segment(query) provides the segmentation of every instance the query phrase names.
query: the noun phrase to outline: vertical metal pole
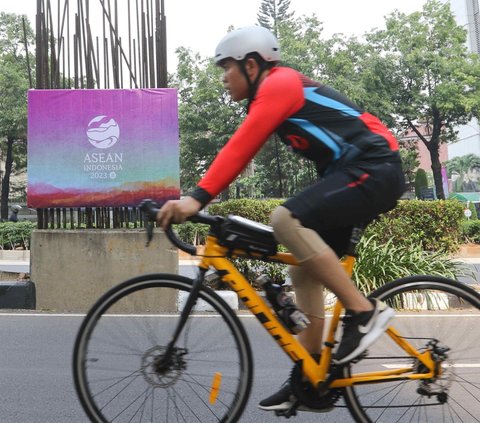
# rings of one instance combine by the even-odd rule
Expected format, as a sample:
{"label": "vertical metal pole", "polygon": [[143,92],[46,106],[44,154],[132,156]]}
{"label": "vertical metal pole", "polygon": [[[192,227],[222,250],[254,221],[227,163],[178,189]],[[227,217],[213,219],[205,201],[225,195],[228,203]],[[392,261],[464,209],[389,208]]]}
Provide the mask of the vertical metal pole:
{"label": "vertical metal pole", "polygon": [[26,58],[28,74],[29,82],[29,88],[33,88],[33,84],[32,77],[30,62],[29,58],[28,41],[26,31],[26,27],[25,20],[22,16],[22,20],[24,39],[24,43],[26,54]]}
{"label": "vertical metal pole", "polygon": [[[131,16],[130,11],[131,13],[131,7],[130,0],[128,0],[127,4],[128,10],[128,58],[130,65],[131,69],[132,67],[132,54],[131,47],[132,49],[131,29]],[[132,76],[130,76],[129,81],[129,87],[132,88],[133,84]]]}
{"label": "vertical metal pole", "polygon": [[137,33],[137,38],[138,60],[138,73],[137,73],[140,84],[141,87],[145,87],[142,70],[141,65],[142,62],[141,57],[141,40],[140,33],[139,12],[139,6],[138,1],[140,0],[136,0],[136,11]]}

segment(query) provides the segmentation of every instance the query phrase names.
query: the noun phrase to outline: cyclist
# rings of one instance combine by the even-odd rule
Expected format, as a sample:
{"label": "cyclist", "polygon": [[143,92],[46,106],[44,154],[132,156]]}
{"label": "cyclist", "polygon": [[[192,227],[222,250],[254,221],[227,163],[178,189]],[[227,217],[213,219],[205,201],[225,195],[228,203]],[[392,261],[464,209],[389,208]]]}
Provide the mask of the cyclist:
{"label": "cyclist", "polygon": [[[279,43],[272,33],[263,27],[253,26],[231,31],[221,40],[216,49],[215,62],[223,68],[223,83],[234,101],[248,100],[247,117],[219,153],[193,192],[182,199],[166,202],[157,214],[157,221],[164,229],[170,221],[181,222],[204,207],[239,175],[275,131],[289,150],[315,162],[320,180],[287,200],[272,212],[271,223],[276,239],[290,250],[301,265],[290,269],[298,305],[310,317],[311,325],[299,335],[299,340],[312,355],[321,351],[324,320],[323,290],[325,286],[336,294],[346,308],[343,324],[343,334],[334,354],[334,361],[339,364],[345,363],[359,356],[383,333],[394,314],[393,310],[379,301],[370,301],[358,291],[340,264],[338,258],[345,254],[354,225],[368,223],[380,214],[394,208],[398,199],[404,191],[404,180],[396,139],[379,120],[330,87],[314,81],[290,68],[279,66],[280,52]],[[289,409],[294,400],[288,381],[280,391],[260,402],[260,408],[268,410]]]}

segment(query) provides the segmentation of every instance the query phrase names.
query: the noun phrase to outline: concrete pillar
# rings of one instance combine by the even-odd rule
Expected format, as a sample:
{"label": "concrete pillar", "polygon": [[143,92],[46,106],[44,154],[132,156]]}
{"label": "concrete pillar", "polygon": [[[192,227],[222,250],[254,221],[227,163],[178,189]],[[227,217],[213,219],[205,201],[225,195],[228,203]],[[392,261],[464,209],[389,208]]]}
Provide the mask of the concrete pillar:
{"label": "concrete pillar", "polygon": [[[86,312],[101,295],[113,286],[127,279],[147,273],[178,273],[178,252],[169,242],[161,230],[156,230],[153,240],[148,248],[145,247],[146,237],[144,230],[116,230],[35,230],[32,235],[31,243],[30,274],[31,280],[36,284],[37,309],[42,310]],[[141,297],[138,295],[129,302],[124,303],[113,311],[120,312],[164,312],[176,310],[176,298],[165,297],[165,293],[156,292],[155,296],[150,293]]]}

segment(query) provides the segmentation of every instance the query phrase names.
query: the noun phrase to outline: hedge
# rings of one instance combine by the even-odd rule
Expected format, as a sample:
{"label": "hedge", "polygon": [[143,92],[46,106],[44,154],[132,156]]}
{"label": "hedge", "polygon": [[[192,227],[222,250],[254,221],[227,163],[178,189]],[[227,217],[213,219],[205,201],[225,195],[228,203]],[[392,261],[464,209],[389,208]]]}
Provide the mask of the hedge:
{"label": "hedge", "polygon": [[[473,242],[480,242],[480,223],[476,220],[465,221],[463,213],[463,204],[457,200],[434,201],[406,200],[400,202],[395,209],[385,214],[366,229],[365,237],[375,236],[379,244],[384,244],[390,240],[400,246],[407,246],[414,242],[418,242],[425,251],[441,252],[450,253],[455,252],[461,239],[465,238]],[[225,216],[229,214],[236,214],[269,225],[269,217],[272,210],[284,201],[279,199],[266,200],[246,199],[235,199],[209,206],[208,213]],[[0,248],[4,249],[23,248],[28,248],[32,231],[37,226],[33,223],[28,221],[22,222],[0,222]],[[176,225],[176,229],[183,240],[190,243],[203,244],[208,230],[206,225],[188,223],[181,225]]]}
{"label": "hedge", "polygon": [[[461,227],[464,220],[463,205],[457,200],[436,201],[406,200],[400,202],[395,209],[383,215],[373,223],[367,227],[359,248],[361,255],[356,267],[353,277],[360,289],[364,292],[368,292],[390,280],[410,274],[436,274],[452,278],[464,274],[468,271],[459,263],[451,259],[448,255],[457,249],[462,232]],[[210,206],[209,213],[225,216],[231,214],[236,214],[268,225],[270,212],[283,201],[281,200],[265,200],[242,199],[228,201]],[[252,281],[261,273],[266,273],[278,282],[286,278],[286,266],[275,264],[265,264],[245,259],[237,259],[234,264]],[[480,226],[477,227],[480,237]]]}
{"label": "hedge", "polygon": [[467,242],[473,243],[480,244],[480,220],[464,220],[461,225],[461,232],[463,239]]}
{"label": "hedge", "polygon": [[[462,233],[461,224],[464,219],[462,203],[457,200],[441,200],[433,201],[411,200],[400,201],[395,209],[383,215],[367,228],[365,236],[377,235],[378,242],[383,243],[392,240],[399,245],[408,245],[412,242],[419,242],[425,251],[439,251],[447,253],[455,252],[458,248],[460,238]],[[209,213],[224,216],[231,214],[236,214],[265,224],[269,224],[269,216],[272,210],[283,202],[283,200],[266,200],[241,199],[232,200],[209,206]]]}
{"label": "hedge", "polygon": [[36,228],[36,224],[32,222],[28,221],[24,221],[20,222],[0,222],[0,249],[14,249],[18,248],[29,249],[31,236],[32,231]]}
{"label": "hedge", "polygon": [[418,242],[425,251],[451,253],[455,252],[458,248],[461,237],[461,224],[464,219],[462,203],[457,200],[439,200],[433,201],[411,200],[399,201],[396,208],[384,215],[367,228],[365,236],[376,234],[380,243],[385,243],[390,240],[399,245],[408,245],[412,242]]}
{"label": "hedge", "polygon": [[215,215],[226,216],[230,214],[238,215],[264,224],[269,224],[269,217],[274,208],[283,203],[285,200],[275,199],[266,200],[246,199],[236,199],[230,200],[209,206],[208,212]]}

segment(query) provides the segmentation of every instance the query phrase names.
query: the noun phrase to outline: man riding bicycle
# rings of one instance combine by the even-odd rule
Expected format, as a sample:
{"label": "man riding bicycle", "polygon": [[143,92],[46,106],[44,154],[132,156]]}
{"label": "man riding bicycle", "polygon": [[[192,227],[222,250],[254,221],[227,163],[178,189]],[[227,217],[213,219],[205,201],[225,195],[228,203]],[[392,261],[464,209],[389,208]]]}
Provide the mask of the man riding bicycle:
{"label": "man riding bicycle", "polygon": [[[204,207],[240,174],[275,131],[290,151],[314,162],[319,174],[318,181],[287,200],[273,211],[271,221],[276,240],[286,246],[301,265],[289,269],[298,305],[311,319],[309,327],[299,334],[299,340],[312,355],[321,351],[324,322],[324,308],[323,291],[325,286],[338,297],[346,309],[343,325],[343,334],[334,356],[334,363],[343,364],[359,356],[383,333],[394,314],[393,310],[380,301],[368,300],[355,286],[339,263],[339,257],[345,254],[353,227],[360,224],[367,224],[380,214],[392,209],[404,191],[404,178],[396,139],[379,120],[330,87],[312,80],[290,68],[279,66],[280,56],[279,43],[270,31],[262,27],[252,26],[232,31],[221,40],[216,49],[215,61],[223,70],[223,83],[234,101],[248,100],[248,113],[241,125],[219,153],[193,192],[181,200],[167,201],[158,213],[157,222],[164,228],[171,222],[181,222]],[[288,410],[293,400],[290,387],[286,382],[280,391],[260,402],[260,408],[268,410]]]}

